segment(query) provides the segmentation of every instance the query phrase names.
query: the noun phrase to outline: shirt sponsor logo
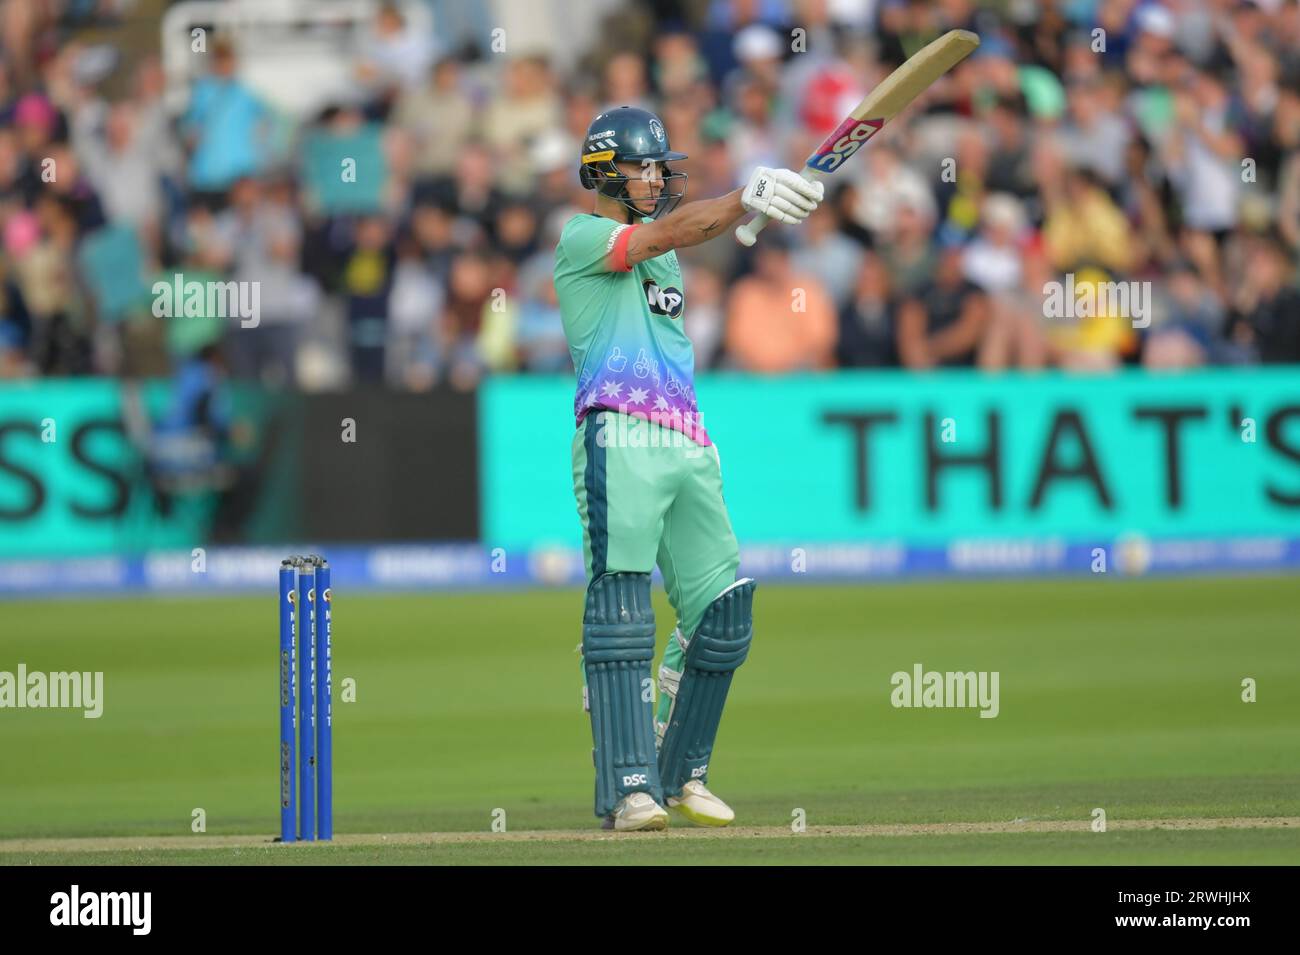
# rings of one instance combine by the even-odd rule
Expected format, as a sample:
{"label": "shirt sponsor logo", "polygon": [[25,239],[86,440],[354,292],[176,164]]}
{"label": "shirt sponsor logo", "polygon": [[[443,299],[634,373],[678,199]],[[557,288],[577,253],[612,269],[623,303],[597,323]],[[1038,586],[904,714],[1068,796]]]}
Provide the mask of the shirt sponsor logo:
{"label": "shirt sponsor logo", "polygon": [[679,317],[682,311],[684,298],[682,292],[674,287],[659,288],[656,283],[648,280],[642,283],[648,306],[653,313],[666,315],[673,318]]}

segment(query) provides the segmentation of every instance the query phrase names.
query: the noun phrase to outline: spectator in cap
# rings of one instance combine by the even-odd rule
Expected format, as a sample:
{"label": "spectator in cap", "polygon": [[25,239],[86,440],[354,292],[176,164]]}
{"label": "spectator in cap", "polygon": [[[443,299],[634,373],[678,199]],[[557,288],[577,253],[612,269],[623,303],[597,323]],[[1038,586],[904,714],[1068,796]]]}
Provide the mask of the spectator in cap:
{"label": "spectator in cap", "polygon": [[1022,263],[1026,250],[1025,246],[1027,223],[1024,211],[1020,203],[1012,196],[994,193],[985,197],[980,214],[979,230],[973,241],[966,246],[963,253],[963,272],[966,277],[990,294],[997,294],[1019,288],[1022,283]]}
{"label": "spectator in cap", "polygon": [[766,95],[774,95],[780,85],[782,56],[786,48],[783,38],[771,28],[762,24],[750,24],[736,34],[734,45],[735,57],[744,75],[758,84]]}

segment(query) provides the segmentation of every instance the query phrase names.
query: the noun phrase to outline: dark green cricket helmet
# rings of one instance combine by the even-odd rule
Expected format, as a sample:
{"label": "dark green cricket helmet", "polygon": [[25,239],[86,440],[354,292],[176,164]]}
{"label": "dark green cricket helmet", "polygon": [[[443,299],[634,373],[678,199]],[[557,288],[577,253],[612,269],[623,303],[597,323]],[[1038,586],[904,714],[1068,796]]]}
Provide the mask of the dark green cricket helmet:
{"label": "dark green cricket helmet", "polygon": [[[634,107],[624,106],[609,110],[597,116],[589,126],[583,145],[579,178],[585,188],[595,190],[618,201],[628,210],[630,223],[636,217],[648,215],[654,219],[672,210],[685,196],[687,175],[671,170],[665,163],[687,159],[686,155],[671,149],[666,130],[659,118],[649,111]],[[623,161],[638,162],[645,168],[652,162],[660,162],[663,186],[654,210],[648,214],[637,209],[628,192],[629,178],[615,164]]]}

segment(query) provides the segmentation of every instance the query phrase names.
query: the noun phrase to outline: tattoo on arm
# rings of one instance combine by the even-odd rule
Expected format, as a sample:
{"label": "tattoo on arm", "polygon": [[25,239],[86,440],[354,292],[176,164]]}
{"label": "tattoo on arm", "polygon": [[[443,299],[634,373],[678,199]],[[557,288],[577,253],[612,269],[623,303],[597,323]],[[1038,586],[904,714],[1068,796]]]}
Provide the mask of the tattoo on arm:
{"label": "tattoo on arm", "polygon": [[651,230],[643,235],[638,231],[631,239],[628,248],[629,261],[640,261],[663,254],[675,249],[697,245],[717,235],[744,214],[740,201],[741,190],[737,189],[724,197],[692,203],[661,221],[646,227]]}

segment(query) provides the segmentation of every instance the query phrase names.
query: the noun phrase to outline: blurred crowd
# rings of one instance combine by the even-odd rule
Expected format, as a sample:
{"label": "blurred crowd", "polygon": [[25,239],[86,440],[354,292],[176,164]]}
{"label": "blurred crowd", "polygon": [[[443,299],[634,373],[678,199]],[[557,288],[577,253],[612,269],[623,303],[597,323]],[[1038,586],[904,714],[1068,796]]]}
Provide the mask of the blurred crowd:
{"label": "blurred crowd", "polygon": [[[487,373],[572,371],[550,277],[562,223],[593,205],[576,180],[580,138],[602,108],[637,104],[660,113],[689,178],[687,201],[737,188],[756,164],[798,166],[876,81],[939,33],[963,26],[981,35],[981,49],[828,181],[828,199],[805,226],[769,229],[752,251],[726,237],[680,253],[697,366],[766,373],[863,366],[1102,369],[1300,361],[1300,5],[1294,0],[1083,0],[985,4],[956,0],[711,0],[597,5],[612,27],[565,72],[552,52],[515,38],[507,53],[494,53],[490,34],[449,49],[436,30],[420,30],[398,5],[381,5],[354,52],[355,95],[304,117],[277,111],[246,79],[246,55],[229,36],[213,35],[181,108],[169,108],[158,57],[111,57],[82,36],[110,4],[0,0],[0,377],[165,374],[188,355],[217,355],[233,375],[314,389],[371,381],[416,391],[444,383],[469,390]],[[189,279],[257,283],[261,311],[256,327],[212,316],[158,317],[152,286],[179,273]],[[1049,315],[1044,290],[1054,281],[1071,290],[1138,282],[1144,314]]]}

